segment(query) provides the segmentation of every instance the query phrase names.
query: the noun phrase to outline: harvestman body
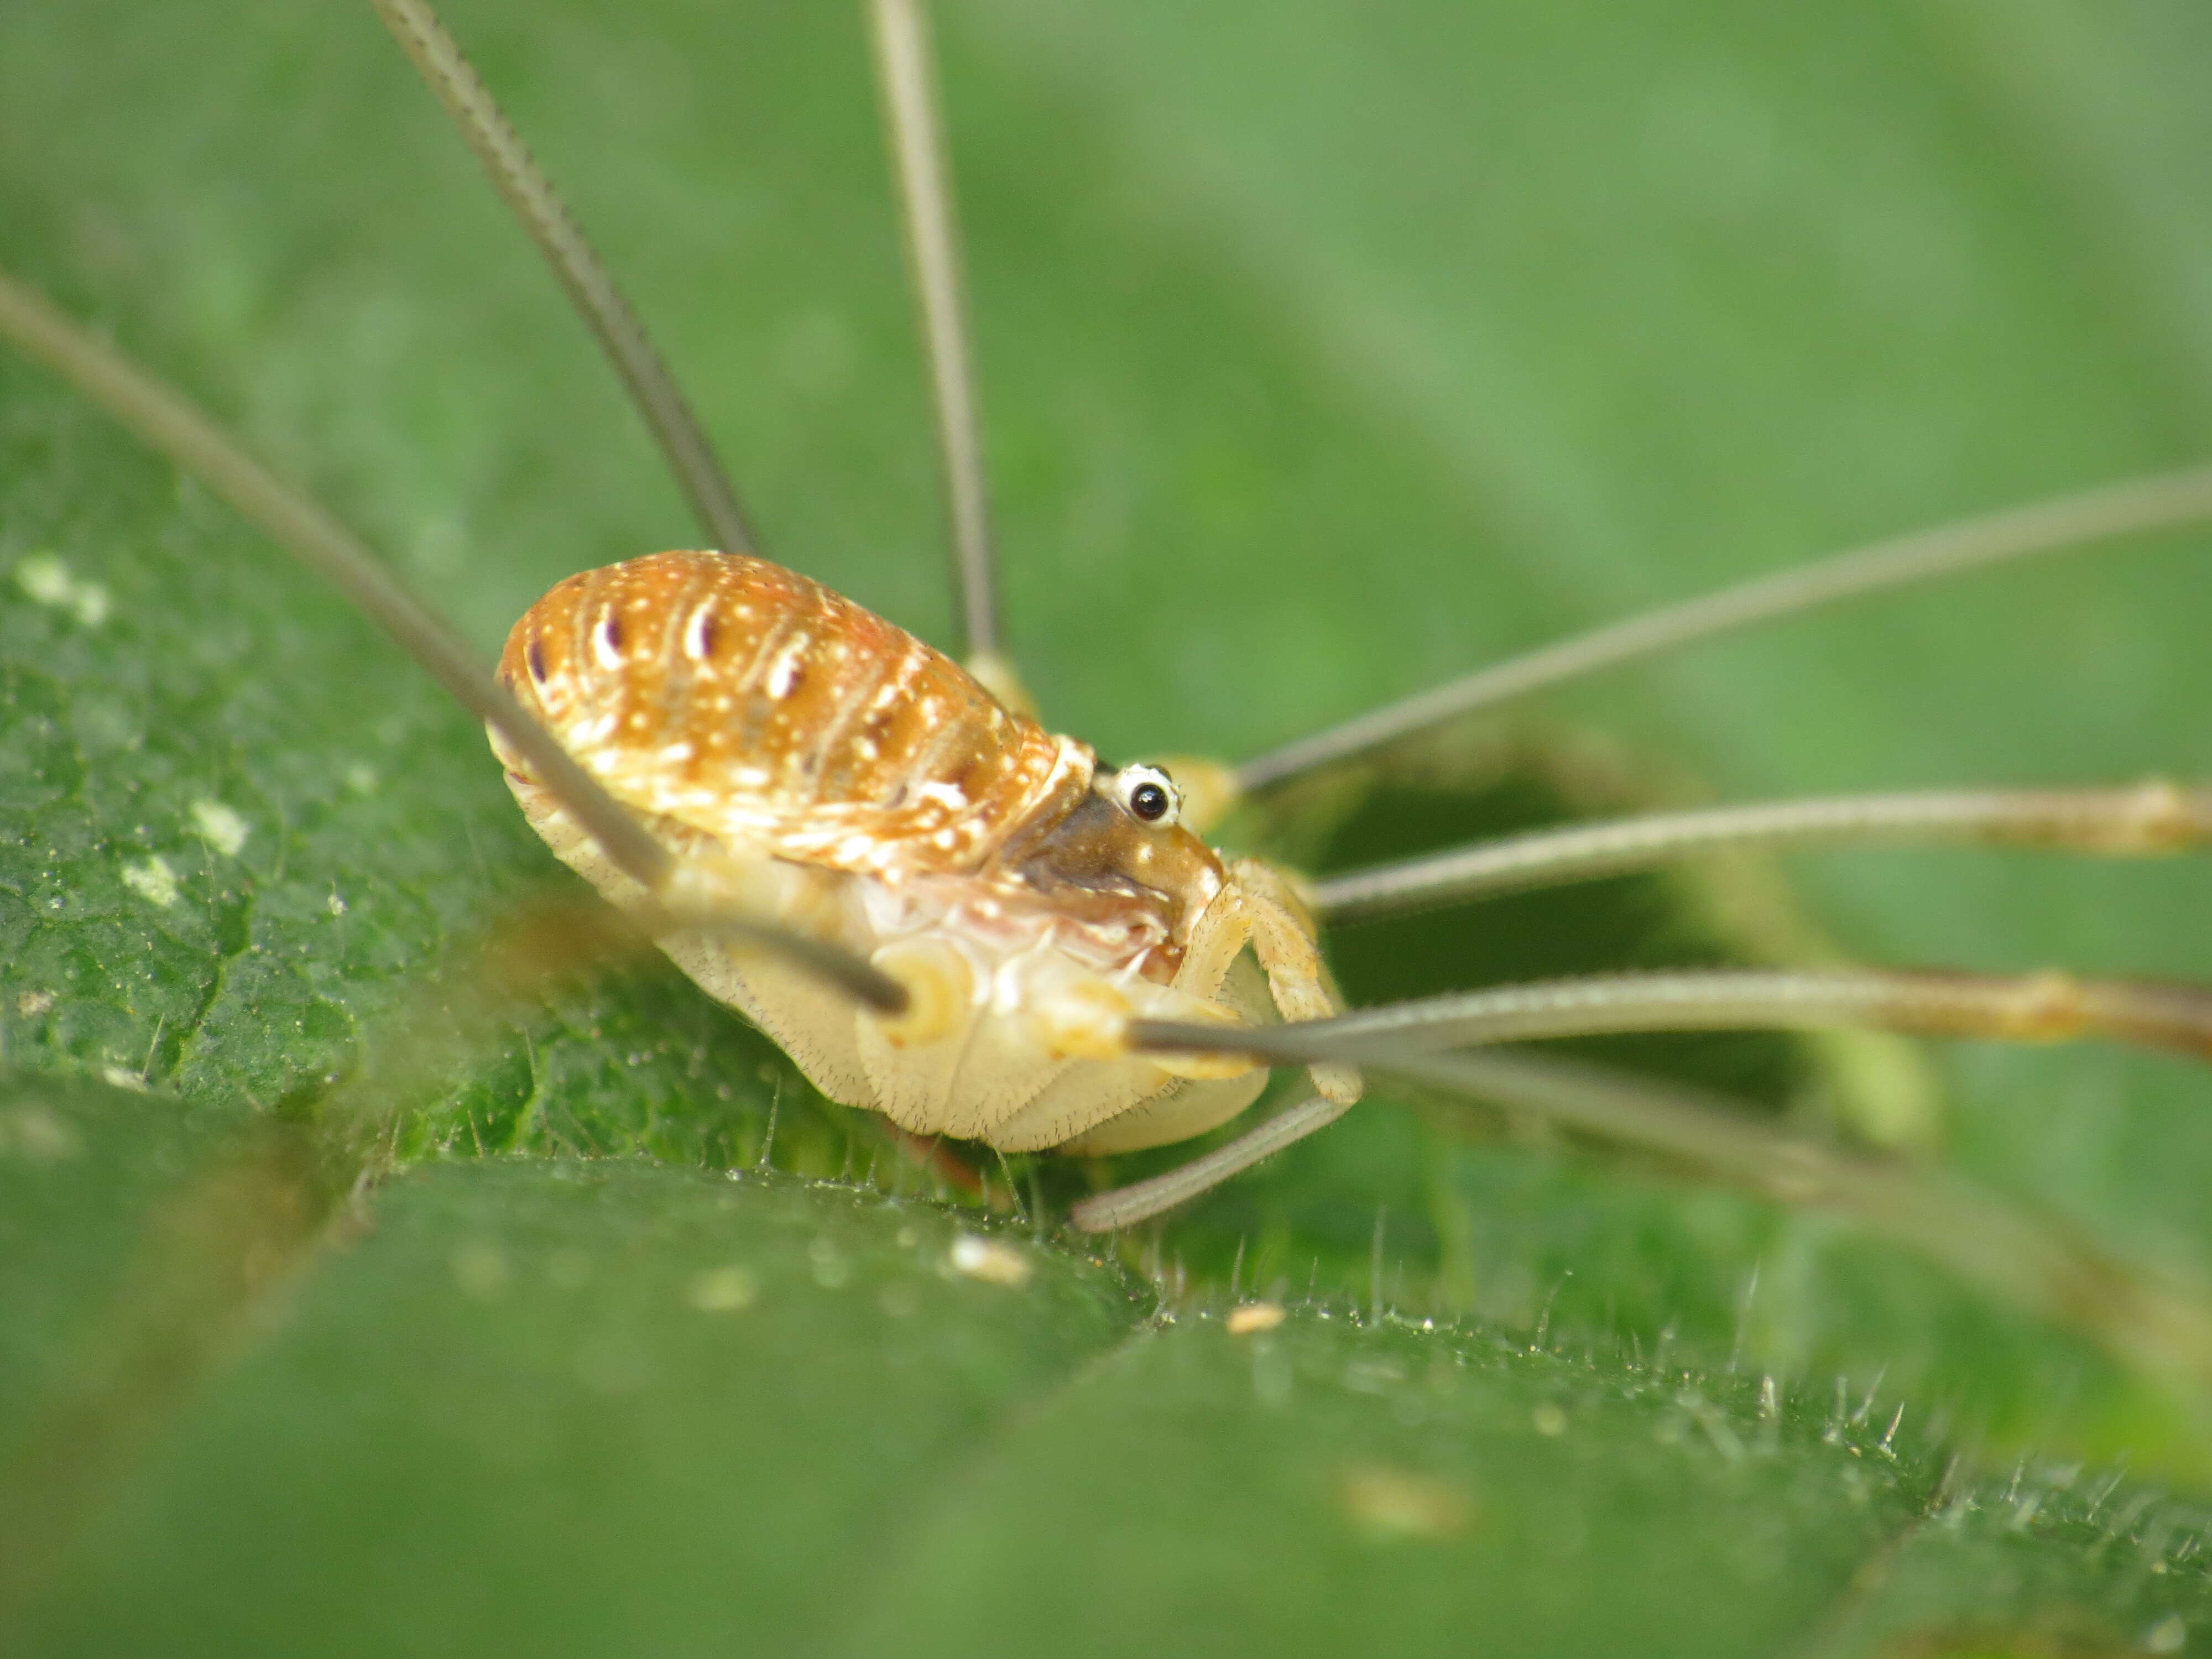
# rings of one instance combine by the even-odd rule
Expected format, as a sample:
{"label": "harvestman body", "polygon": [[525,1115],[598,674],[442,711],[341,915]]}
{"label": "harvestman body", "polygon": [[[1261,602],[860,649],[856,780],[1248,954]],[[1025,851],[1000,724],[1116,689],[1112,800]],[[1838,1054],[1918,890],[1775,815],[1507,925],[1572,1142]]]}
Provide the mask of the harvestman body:
{"label": "harvestman body", "polygon": [[[911,635],[793,572],[746,556],[671,552],[569,578],[538,603],[511,633],[499,672],[525,707],[697,875],[697,896],[842,945],[904,984],[912,1000],[900,1015],[878,1013],[778,956],[695,931],[663,939],[663,949],[704,989],[760,1024],[831,1099],[880,1111],[910,1132],[975,1139],[1002,1151],[1122,1151],[1188,1139],[1240,1113],[1260,1091],[1266,1073],[1237,1056],[1131,1054],[1126,1036],[1133,1018],[1243,1024],[1265,1018],[1266,993],[1234,970],[1249,941],[1285,1018],[1315,1019],[1335,1012],[1309,923],[1282,878],[1256,860],[1224,864],[1180,821],[1180,800],[1168,774],[1151,767],[1102,768],[1090,747],[1007,708],[958,665]],[[619,904],[647,896],[495,732],[509,781],[532,823],[558,855]],[[1317,1064],[1316,1086],[1342,1104],[1358,1097],[1356,1073]]]}
{"label": "harvestman body", "polygon": [[[1943,1179],[1780,1131],[1655,1079],[1484,1047],[1607,1031],[1859,1026],[2027,1041],[2090,1035],[2212,1055],[2212,993],[2201,987],[1881,969],[1700,971],[1562,980],[1340,1012],[1311,921],[1609,875],[1716,848],[1969,840],[2118,854],[2167,850],[2212,838],[2212,792],[2154,783],[2120,789],[1953,791],[1778,802],[1581,825],[1333,878],[1304,890],[1263,862],[1222,860],[1193,833],[1172,779],[1155,767],[1113,767],[1032,720],[1000,647],[950,201],[916,0],[871,0],[882,80],[936,408],[968,647],[965,667],[802,576],[759,558],[713,450],[603,267],[423,0],[371,0],[477,152],[610,354],[720,553],[661,553],[569,579],[516,624],[495,678],[340,526],[264,472],[192,407],[2,272],[0,335],[54,368],[341,587],[488,726],[516,796],[556,853],[635,916],[695,981],[756,1019],[828,1094],[919,1132],[972,1138],[1000,1149],[1108,1152],[1173,1142],[1228,1121],[1256,1097],[1269,1064],[1307,1066],[1317,1094],[1170,1174],[1077,1205],[1079,1227],[1122,1226],[1188,1199],[1340,1115],[1359,1094],[1358,1064],[1384,1068],[1850,1215],[2142,1363],[2212,1388],[2212,1317],[2202,1296]],[[1206,780],[1209,793],[1255,790],[1447,718],[1753,623],[1984,566],[2212,517],[2212,470],[2138,479],[1897,538],[1607,626],[1373,712]]]}

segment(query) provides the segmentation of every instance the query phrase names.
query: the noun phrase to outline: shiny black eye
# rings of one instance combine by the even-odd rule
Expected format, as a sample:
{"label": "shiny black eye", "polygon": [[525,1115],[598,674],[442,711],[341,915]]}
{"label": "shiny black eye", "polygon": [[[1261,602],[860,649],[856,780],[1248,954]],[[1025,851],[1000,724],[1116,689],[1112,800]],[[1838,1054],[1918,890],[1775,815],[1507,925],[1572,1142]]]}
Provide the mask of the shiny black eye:
{"label": "shiny black eye", "polygon": [[1169,775],[1157,767],[1139,763],[1118,769],[1108,778],[1103,771],[1098,780],[1099,787],[1126,812],[1142,823],[1172,824],[1177,821],[1181,801]]}

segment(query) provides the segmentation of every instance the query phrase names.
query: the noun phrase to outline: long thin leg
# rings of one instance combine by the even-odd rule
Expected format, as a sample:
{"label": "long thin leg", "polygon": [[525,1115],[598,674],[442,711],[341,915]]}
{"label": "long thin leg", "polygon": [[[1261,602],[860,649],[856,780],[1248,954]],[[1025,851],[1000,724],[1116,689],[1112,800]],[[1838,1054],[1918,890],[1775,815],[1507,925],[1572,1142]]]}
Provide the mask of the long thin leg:
{"label": "long thin leg", "polygon": [[2120,537],[2212,518],[2212,467],[2142,477],[1877,543],[1634,617],[1505,660],[1426,692],[1410,696],[1243,763],[1233,775],[1241,789],[1251,790],[1372,748],[1426,726],[1698,640],[1847,599],[2040,554],[2079,549]]}
{"label": "long thin leg", "polygon": [[1637,816],[1522,835],[1321,879],[1310,890],[1316,915],[1334,921],[1577,882],[1662,865],[1692,854],[1727,849],[1820,843],[1846,845],[1945,843],[1996,844],[2118,856],[2171,853],[2212,839],[2212,791],[2154,781],[2131,788],[2065,790],[1972,790],[1851,795]]}
{"label": "long thin leg", "polygon": [[1133,1225],[1187,1201],[1334,1121],[1349,1110],[1352,1103],[1315,1097],[1283,1111],[1218,1148],[1188,1161],[1158,1176],[1081,1200],[1071,1207],[1071,1221],[1079,1231],[1101,1233]]}
{"label": "long thin leg", "polygon": [[[985,671],[1004,668],[978,406],[963,296],[958,235],[926,22],[918,0],[870,0],[878,89],[900,198],[904,238],[933,389],[933,402],[966,652]],[[999,688],[988,671],[981,676],[995,692]]]}
{"label": "long thin leg", "polygon": [[756,544],[731,482],[702,428],[623,294],[555,189],[426,0],[369,0],[396,40],[453,119],[514,216],[535,241],[572,303],[592,331],[652,431],[708,540],[723,552],[752,553]]}
{"label": "long thin leg", "polygon": [[[2082,1331],[2130,1363],[2212,1382],[2212,1320],[2203,1296],[2113,1256],[2059,1224],[2025,1215],[1964,1183],[1905,1164],[1878,1160],[1771,1127],[1725,1097],[1583,1062],[1514,1052],[1438,1054],[1401,1052],[1376,1061],[1383,1069],[1591,1135],[1684,1161],[1705,1174],[1785,1203],[1827,1209],[1923,1255],[1960,1276],[2057,1323]],[[1070,1210],[1076,1228],[1095,1233],[1133,1225],[1195,1196],[1334,1121],[1349,1109],[1313,1098],[1278,1115],[1234,1141],[1164,1175],[1081,1200]]]}
{"label": "long thin leg", "polygon": [[1519,985],[1402,1002],[1333,1018],[1244,1030],[1132,1021],[1127,1040],[1134,1049],[1211,1054],[1230,1049],[1275,1063],[1337,1060],[1359,1062],[1466,1046],[1606,1034],[1715,1030],[1865,1028],[2018,1042],[2048,1042],[2095,1036],[2212,1059],[2212,988],[2074,979],[2057,972],[2018,976],[1889,970],[1719,970],[1593,976]]}
{"label": "long thin leg", "polygon": [[1769,1127],[1717,1097],[1578,1062],[1515,1053],[1398,1056],[1386,1068],[1613,1141],[1687,1161],[1705,1172],[1786,1203],[1827,1209],[1927,1256],[1948,1270],[2058,1324],[2082,1332],[2129,1363],[2187,1377],[2200,1387],[2212,1382],[2212,1321],[2203,1293],[2116,1257],[2055,1220],[2026,1214],[1959,1181],[1905,1164],[1870,1158]]}
{"label": "long thin leg", "polygon": [[196,477],[309,568],[331,582],[465,708],[495,728],[617,864],[660,901],[661,915],[641,919],[656,933],[676,926],[704,927],[777,951],[876,1007],[896,1014],[907,1003],[904,988],[857,957],[819,940],[699,904],[686,893],[686,870],[474,660],[468,648],[437,617],[404,589],[365,546],[313,501],[276,479],[228,438],[201,410],[79,327],[39,295],[0,270],[0,337],[55,373],[148,444]]}

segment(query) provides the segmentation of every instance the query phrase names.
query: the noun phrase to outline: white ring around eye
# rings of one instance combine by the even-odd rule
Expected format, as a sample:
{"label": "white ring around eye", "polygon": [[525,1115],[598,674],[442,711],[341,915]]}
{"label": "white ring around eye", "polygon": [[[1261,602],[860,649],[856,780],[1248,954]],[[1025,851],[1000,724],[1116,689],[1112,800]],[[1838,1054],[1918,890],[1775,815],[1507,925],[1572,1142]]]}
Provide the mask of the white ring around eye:
{"label": "white ring around eye", "polygon": [[[1133,817],[1157,827],[1168,827],[1178,823],[1182,804],[1181,794],[1169,774],[1157,767],[1133,763],[1120,769],[1114,777],[1114,795],[1119,805]],[[1165,810],[1150,814],[1139,809],[1139,792],[1150,785],[1165,795]]]}

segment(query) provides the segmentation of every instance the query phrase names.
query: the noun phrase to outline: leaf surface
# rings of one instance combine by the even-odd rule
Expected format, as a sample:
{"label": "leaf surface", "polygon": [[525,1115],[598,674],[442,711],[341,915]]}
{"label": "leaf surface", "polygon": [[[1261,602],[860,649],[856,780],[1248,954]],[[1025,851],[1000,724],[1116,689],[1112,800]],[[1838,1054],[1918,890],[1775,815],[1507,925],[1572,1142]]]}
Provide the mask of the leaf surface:
{"label": "leaf surface", "polygon": [[[866,1121],[812,1098],[775,1050],[664,969],[562,992],[401,1126],[409,1171],[337,1220],[247,1322],[112,1416],[131,1455],[83,1474],[70,1565],[23,1616],[50,1647],[726,1645],[739,1611],[790,1651],[1057,1645],[1504,1650],[2095,1651],[2202,1642],[2197,1521],[2103,1462],[2203,1480],[2203,1425],[2158,1387],[1833,1224],[1389,1097],[1100,1265],[1048,1240],[1022,1290],[937,1273],[959,1222],[926,1200],[798,1185],[803,1176],[926,1188]],[[971,3],[939,20],[1015,641],[1051,719],[1113,754],[1249,753],[1517,647],[1855,541],[2203,456],[2212,426],[2206,24],[2189,5],[1547,8]],[[40,374],[0,359],[0,1172],[1,1399],[27,1433],[87,1352],[131,1352],[132,1267],[258,1131],[373,1061],[438,960],[558,875],[517,820],[477,732],[309,578]],[[0,15],[0,258],[112,333],[356,522],[484,649],[558,576],[692,534],[603,368],[369,14],[240,0],[184,10],[95,3]],[[608,252],[693,391],[779,556],[939,641],[948,627],[926,426],[857,18],[838,9],[455,3],[451,21]],[[2201,536],[2176,535],[1795,623],[1599,682],[1252,815],[1245,839],[1317,866],[1648,801],[2210,772]],[[2094,866],[2016,854],[1833,854],[1460,911],[1332,941],[1358,998],[1630,963],[1799,955],[2188,977],[2211,971],[2195,861]],[[1714,1040],[1605,1050],[1796,1115],[1930,1132],[1961,1173],[2129,1252],[2212,1279],[2203,1073],[2161,1057]],[[1230,1339],[1213,1316],[1255,1292],[1293,1310],[1272,1336]],[[725,1267],[756,1276],[751,1305],[714,1314],[686,1297]],[[1121,1273],[1151,1269],[1174,1324],[1147,1324]],[[1054,1207],[1090,1177],[1051,1165],[1018,1177]],[[825,1287],[808,1246],[826,1237],[853,1277]]]}

